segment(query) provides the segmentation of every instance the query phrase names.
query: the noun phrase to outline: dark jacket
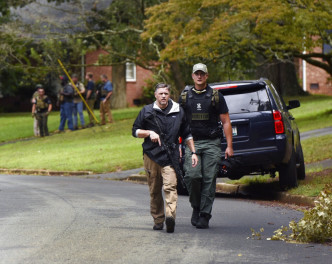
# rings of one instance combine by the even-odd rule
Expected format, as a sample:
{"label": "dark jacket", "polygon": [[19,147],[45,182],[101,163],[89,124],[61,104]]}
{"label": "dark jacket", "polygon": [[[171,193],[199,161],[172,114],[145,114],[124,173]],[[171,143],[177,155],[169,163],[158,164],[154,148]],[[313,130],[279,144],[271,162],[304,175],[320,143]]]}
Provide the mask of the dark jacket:
{"label": "dark jacket", "polygon": [[63,101],[66,102],[73,102],[74,94],[74,88],[70,85],[72,84],[66,84],[68,85],[64,86],[63,91],[62,90],[61,95],[63,95]]}
{"label": "dark jacket", "polygon": [[[154,119],[154,112],[164,135],[165,136],[161,139],[172,148],[173,156],[179,156],[178,139],[180,135],[185,140],[192,138],[189,126],[186,120],[185,113],[178,103],[170,100],[171,108],[168,113],[163,112],[155,103],[145,106],[140,112],[133,125],[132,134],[136,138],[139,129],[147,130],[151,130],[160,135],[160,131]],[[151,142],[150,137],[146,137],[142,145],[143,147],[143,153],[161,166],[167,166],[172,164],[168,156],[166,150],[157,143]]]}

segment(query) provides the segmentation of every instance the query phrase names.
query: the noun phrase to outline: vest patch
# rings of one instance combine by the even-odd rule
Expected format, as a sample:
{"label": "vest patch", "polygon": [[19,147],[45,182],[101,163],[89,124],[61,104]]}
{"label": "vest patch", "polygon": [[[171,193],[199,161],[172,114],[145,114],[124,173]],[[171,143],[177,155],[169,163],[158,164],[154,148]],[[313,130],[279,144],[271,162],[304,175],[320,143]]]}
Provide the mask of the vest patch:
{"label": "vest patch", "polygon": [[209,113],[192,113],[192,120],[209,120]]}

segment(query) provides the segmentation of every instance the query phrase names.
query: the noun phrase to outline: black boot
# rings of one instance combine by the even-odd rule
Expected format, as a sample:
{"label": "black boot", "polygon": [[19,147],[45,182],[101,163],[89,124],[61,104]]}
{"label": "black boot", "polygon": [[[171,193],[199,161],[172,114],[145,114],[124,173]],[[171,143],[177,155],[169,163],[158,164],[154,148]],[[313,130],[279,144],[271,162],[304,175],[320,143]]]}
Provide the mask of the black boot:
{"label": "black boot", "polygon": [[174,231],[175,223],[175,219],[172,217],[166,217],[166,229],[167,233],[173,233]]}
{"label": "black boot", "polygon": [[198,222],[199,218],[199,211],[200,213],[199,207],[193,207],[193,210],[191,220],[191,224],[194,226],[196,226]]}
{"label": "black boot", "polygon": [[209,214],[205,213],[201,213],[199,219],[197,223],[196,228],[201,229],[205,229],[209,228],[209,220],[210,220],[212,216]]}
{"label": "black boot", "polygon": [[163,223],[159,223],[161,224],[156,224],[153,226],[153,230],[162,230],[164,225]]}

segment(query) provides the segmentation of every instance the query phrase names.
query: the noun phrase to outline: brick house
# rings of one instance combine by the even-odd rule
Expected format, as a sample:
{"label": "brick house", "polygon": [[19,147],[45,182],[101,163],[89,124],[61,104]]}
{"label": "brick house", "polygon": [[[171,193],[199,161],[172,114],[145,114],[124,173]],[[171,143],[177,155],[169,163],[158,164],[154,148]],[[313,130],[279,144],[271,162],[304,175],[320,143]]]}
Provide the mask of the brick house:
{"label": "brick house", "polygon": [[[141,67],[137,66],[133,63],[127,63],[126,72],[126,88],[127,104],[129,107],[135,105],[134,100],[139,99],[142,97],[143,90],[143,86],[145,86],[147,80],[152,78],[152,72]],[[94,81],[96,82],[100,80],[100,74],[106,74],[111,82],[112,80],[112,67],[110,66],[87,66],[85,70],[87,72],[92,72],[94,75]],[[107,54],[107,52],[103,50],[95,50],[97,51],[88,52],[85,57],[85,62],[87,65],[91,65],[96,63],[100,54]]]}
{"label": "brick house", "polygon": [[[322,69],[309,64],[304,61],[300,59],[298,68],[299,72],[299,78],[303,80],[302,84],[303,90],[308,92],[312,94],[317,94],[332,95],[332,83],[331,76],[327,72]],[[321,47],[317,47],[312,51],[316,53],[321,53],[323,49]],[[325,48],[328,53],[330,48],[328,45],[324,45],[324,50]]]}

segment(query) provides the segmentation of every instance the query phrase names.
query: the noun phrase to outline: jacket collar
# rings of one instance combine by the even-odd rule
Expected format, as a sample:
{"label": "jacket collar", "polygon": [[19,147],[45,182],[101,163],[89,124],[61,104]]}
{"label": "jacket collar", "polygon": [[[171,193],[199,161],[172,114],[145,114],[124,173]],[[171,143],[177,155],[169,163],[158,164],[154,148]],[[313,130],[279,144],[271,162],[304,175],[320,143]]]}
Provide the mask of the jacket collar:
{"label": "jacket collar", "polygon": [[[171,99],[169,100],[172,101],[172,107],[168,114],[180,112],[180,108],[179,104],[175,102]],[[162,111],[158,105],[157,106],[156,102],[154,102],[153,107],[153,109],[157,110]]]}

